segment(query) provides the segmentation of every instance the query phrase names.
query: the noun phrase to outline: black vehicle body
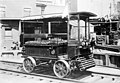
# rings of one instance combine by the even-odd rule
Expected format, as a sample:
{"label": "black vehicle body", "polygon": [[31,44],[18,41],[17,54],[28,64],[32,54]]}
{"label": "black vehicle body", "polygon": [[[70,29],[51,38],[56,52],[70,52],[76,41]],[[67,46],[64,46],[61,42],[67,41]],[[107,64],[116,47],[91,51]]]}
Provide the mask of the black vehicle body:
{"label": "black vehicle body", "polygon": [[[26,72],[29,73],[30,73],[35,70],[36,67],[41,65],[43,64],[47,64],[52,65],[53,69],[54,72],[57,77],[62,78],[68,75],[72,71],[76,70],[77,69],[81,71],[85,70],[94,66],[95,66],[95,63],[93,59],[92,54],[89,43],[89,38],[87,42],[85,37],[85,40],[81,41],[80,40],[80,34],[78,34],[78,40],[70,40],[69,28],[69,24],[68,26],[68,30],[66,35],[67,39],[68,40],[64,40],[60,38],[59,37],[57,34],[39,34],[39,36],[41,35],[43,36],[45,40],[37,41],[29,41],[24,44],[23,57],[25,58],[23,63],[23,67]],[[71,13],[71,18],[69,19],[75,19],[77,18],[73,16],[77,16],[78,24],[78,33],[80,33],[80,31],[79,26],[80,28],[79,21],[80,19],[84,20],[84,21],[90,17],[95,16],[96,16],[95,14],[88,12],[74,12],[76,13]],[[85,29],[85,33],[88,33],[86,31]],[[86,38],[86,34],[85,35]],[[86,25],[85,26],[86,28]]]}

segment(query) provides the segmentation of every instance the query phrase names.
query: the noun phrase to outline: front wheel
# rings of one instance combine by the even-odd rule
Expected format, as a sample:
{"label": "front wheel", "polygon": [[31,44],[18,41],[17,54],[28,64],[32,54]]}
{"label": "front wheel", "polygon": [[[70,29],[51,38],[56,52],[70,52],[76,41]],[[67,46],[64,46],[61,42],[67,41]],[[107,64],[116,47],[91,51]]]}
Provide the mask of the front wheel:
{"label": "front wheel", "polygon": [[58,60],[60,61],[55,62],[53,68],[53,70],[56,76],[60,78],[66,77],[71,71],[70,68],[70,66],[67,61],[63,60]]}
{"label": "front wheel", "polygon": [[23,68],[25,71],[25,72],[29,73],[33,72],[36,65],[36,62],[34,58],[32,57],[28,57],[24,59],[23,64]]}

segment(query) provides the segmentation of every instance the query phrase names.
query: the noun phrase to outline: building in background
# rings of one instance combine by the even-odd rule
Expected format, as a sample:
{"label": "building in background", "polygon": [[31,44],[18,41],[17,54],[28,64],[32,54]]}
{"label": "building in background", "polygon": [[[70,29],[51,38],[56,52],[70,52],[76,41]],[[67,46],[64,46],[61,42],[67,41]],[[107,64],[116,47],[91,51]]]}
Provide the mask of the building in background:
{"label": "building in background", "polygon": [[[65,0],[0,0],[0,41],[1,39],[0,43],[0,47],[3,47],[0,49],[4,49],[3,48],[7,50],[10,50],[13,43],[13,42],[17,42],[19,43],[21,38],[20,37],[22,30],[21,30],[22,25],[21,18],[28,16],[40,15],[46,13],[46,14],[51,13],[53,13],[62,12],[61,7],[65,6]],[[28,29],[34,26],[29,27],[28,25],[27,28],[28,26],[27,30],[25,31],[31,31]],[[55,11],[56,9],[57,11],[57,12]]]}
{"label": "building in background", "polygon": [[[105,1],[100,0],[0,0],[0,41],[0,47],[4,48],[5,49],[11,49],[12,43],[15,42],[20,42],[21,44],[20,39],[21,39],[20,36],[23,31],[22,25],[23,26],[24,24],[26,28],[25,31],[27,33],[36,33],[39,25],[40,26],[41,26],[40,23],[28,23],[22,24],[24,23],[20,20],[24,17],[27,17],[36,16],[44,14],[48,14],[63,13],[64,7],[65,9],[66,2],[70,1],[69,2],[70,10],[70,12],[78,12],[83,11],[92,12],[96,14],[97,14],[98,17],[103,17],[107,16],[109,17],[113,15],[116,11],[118,8],[119,10],[119,4],[116,3],[120,1],[118,0],[103,0]],[[36,26],[36,28],[32,28],[35,26]],[[35,29],[37,30],[32,30]]]}

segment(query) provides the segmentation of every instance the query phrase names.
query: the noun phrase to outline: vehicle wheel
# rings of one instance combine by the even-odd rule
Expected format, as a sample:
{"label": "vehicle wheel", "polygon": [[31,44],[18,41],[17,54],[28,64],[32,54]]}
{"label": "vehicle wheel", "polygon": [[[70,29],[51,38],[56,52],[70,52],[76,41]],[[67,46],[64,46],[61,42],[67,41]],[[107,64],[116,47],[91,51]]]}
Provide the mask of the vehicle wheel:
{"label": "vehicle wheel", "polygon": [[25,72],[29,73],[33,72],[36,65],[36,62],[34,58],[32,57],[28,57],[24,59],[23,64],[23,68],[25,71]]}
{"label": "vehicle wheel", "polygon": [[70,70],[70,66],[67,61],[63,60],[58,60],[60,61],[55,62],[53,68],[53,70],[56,76],[60,78],[66,77],[71,71]]}

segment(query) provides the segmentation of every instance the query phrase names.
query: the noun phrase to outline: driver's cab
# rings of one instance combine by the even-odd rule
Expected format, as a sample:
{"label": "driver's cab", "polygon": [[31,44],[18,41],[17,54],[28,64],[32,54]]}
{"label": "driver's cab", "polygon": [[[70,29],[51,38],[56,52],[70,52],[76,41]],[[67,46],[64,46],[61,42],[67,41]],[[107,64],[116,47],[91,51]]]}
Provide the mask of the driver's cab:
{"label": "driver's cab", "polygon": [[90,33],[90,27],[91,27],[89,23],[89,18],[92,17],[96,16],[96,15],[90,12],[72,12],[71,14],[70,12],[68,23],[69,24],[68,27],[68,52],[69,58],[71,58],[75,56],[82,55],[87,55],[91,54],[90,45],[90,38],[91,40]]}

